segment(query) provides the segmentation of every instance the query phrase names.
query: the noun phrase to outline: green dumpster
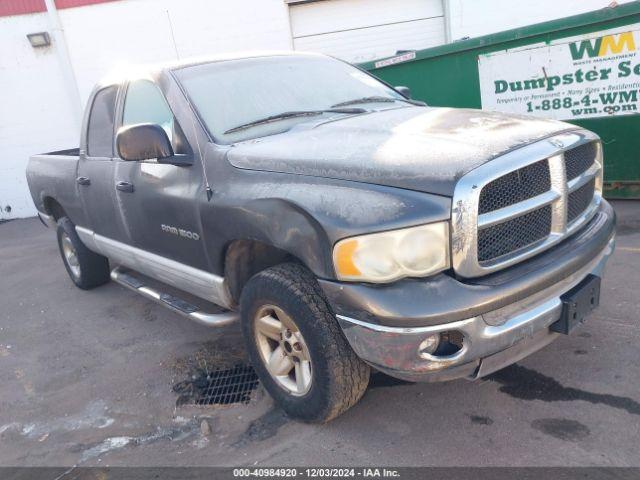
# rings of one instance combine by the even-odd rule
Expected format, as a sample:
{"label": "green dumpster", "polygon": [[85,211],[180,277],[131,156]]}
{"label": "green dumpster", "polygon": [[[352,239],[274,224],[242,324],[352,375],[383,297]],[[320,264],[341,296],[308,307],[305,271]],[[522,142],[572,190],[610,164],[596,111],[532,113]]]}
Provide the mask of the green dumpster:
{"label": "green dumpster", "polygon": [[435,106],[478,108],[557,119],[573,123],[596,132],[603,140],[605,160],[605,193],[608,198],[640,198],[640,1],[614,7],[419,51],[402,52],[396,56],[360,65],[388,83],[410,87],[413,97]]}

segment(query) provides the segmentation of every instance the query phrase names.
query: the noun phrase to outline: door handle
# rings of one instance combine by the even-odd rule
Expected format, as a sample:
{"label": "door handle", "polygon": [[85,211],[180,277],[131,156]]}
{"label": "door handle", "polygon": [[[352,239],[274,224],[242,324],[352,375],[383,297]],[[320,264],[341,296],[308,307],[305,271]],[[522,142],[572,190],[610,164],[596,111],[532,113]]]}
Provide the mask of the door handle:
{"label": "door handle", "polygon": [[91,183],[90,179],[88,177],[80,176],[76,179],[77,184],[81,185],[86,186],[90,185]]}
{"label": "door handle", "polygon": [[134,191],[134,185],[131,183],[123,181],[120,181],[116,183],[116,190],[128,193],[133,193]]}

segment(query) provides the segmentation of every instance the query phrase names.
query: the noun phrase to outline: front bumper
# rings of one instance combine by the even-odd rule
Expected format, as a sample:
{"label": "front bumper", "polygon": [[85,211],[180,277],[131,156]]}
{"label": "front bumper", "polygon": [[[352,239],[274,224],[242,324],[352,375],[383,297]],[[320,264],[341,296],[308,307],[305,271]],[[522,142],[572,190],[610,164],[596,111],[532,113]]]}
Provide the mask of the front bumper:
{"label": "front bumper", "polygon": [[[384,287],[375,286],[367,287],[374,290],[366,298],[354,297],[353,290],[338,292],[325,282],[321,282],[329,299],[337,313],[337,317],[347,339],[356,353],[375,368],[395,377],[412,381],[441,381],[464,377],[474,379],[487,375],[521,359],[552,342],[560,335],[550,331],[548,327],[560,318],[562,307],[561,296],[579,283],[589,274],[602,277],[606,263],[615,246],[615,213],[604,200],[599,212],[587,226],[554,250],[506,271],[492,275],[475,284],[465,284],[451,279],[460,286],[455,290],[442,290],[431,296],[412,296],[413,288],[408,292],[391,288],[395,292],[400,292],[395,310],[375,302],[375,292],[381,293],[382,302],[389,302],[389,294]],[[418,356],[419,345],[429,334],[455,332],[463,336],[462,348],[450,356]],[[422,314],[423,325],[416,324],[421,320],[417,315],[407,319],[408,324],[397,325],[403,310]],[[367,305],[367,315],[352,315],[345,313],[360,309],[363,300]],[[358,301],[339,304],[335,300],[349,298]],[[443,306],[447,299],[452,307],[448,315]],[[459,319],[461,311],[473,312],[465,318]],[[405,282],[415,287],[417,281]],[[483,303],[477,304],[478,298],[484,299]]]}

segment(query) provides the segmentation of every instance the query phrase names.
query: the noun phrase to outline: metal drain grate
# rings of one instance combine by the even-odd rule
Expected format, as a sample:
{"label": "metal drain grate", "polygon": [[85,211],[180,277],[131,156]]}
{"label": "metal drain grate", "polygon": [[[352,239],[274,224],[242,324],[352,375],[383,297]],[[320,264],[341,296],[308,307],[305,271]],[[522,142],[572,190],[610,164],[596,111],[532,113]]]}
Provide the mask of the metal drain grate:
{"label": "metal drain grate", "polygon": [[201,405],[217,405],[246,404],[250,402],[253,391],[257,388],[259,381],[254,369],[248,365],[237,365],[228,369],[220,369],[209,372],[201,370],[190,379],[174,385],[173,390],[180,395],[178,405],[190,404]]}

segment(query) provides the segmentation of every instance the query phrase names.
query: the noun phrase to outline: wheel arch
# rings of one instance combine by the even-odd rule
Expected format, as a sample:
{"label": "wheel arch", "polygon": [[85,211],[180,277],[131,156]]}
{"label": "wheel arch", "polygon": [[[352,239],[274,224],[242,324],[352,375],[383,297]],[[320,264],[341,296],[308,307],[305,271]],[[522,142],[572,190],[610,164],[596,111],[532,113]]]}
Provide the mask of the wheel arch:
{"label": "wheel arch", "polygon": [[224,266],[225,280],[233,302],[238,305],[242,290],[251,277],[260,272],[274,266],[284,263],[296,263],[308,268],[301,259],[287,251],[265,242],[249,239],[238,239],[229,243],[225,251]]}
{"label": "wheel arch", "polygon": [[330,253],[332,245],[324,226],[312,212],[295,202],[277,198],[265,198],[247,202],[229,212],[229,230],[223,243],[210,245],[213,251],[221,252],[214,261],[222,271],[233,302],[238,303],[244,285],[256,273],[279,264],[288,262],[300,264],[317,277],[327,278],[332,276],[332,266]]}
{"label": "wheel arch", "polygon": [[65,210],[59,202],[54,198],[50,196],[43,196],[43,205],[45,212],[53,217],[57,222],[60,218],[67,216],[67,214]]}

